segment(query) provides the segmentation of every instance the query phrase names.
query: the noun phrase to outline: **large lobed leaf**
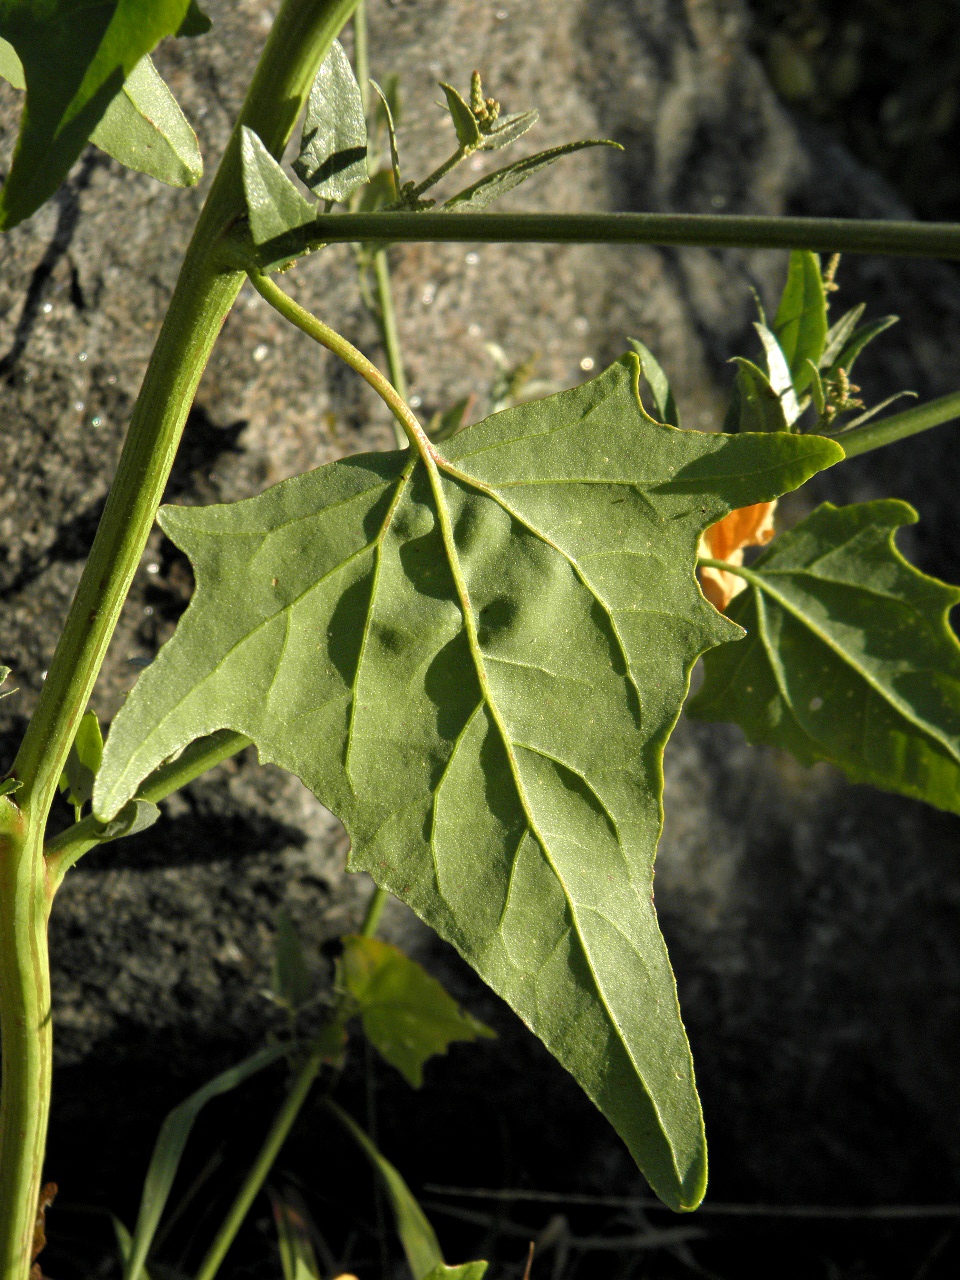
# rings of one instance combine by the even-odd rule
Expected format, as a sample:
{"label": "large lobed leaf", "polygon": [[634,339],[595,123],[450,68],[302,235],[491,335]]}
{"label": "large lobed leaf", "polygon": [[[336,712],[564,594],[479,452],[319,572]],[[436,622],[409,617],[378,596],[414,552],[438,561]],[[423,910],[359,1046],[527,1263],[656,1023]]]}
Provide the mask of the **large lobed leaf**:
{"label": "large lobed leaf", "polygon": [[773,498],[843,456],[837,444],[813,436],[702,434],[658,424],[643,411],[638,394],[639,362],[632,354],[577,389],[500,413],[460,432],[429,460],[404,452],[349,457],[229,507],[163,508],[160,524],[193,561],[198,589],[175,635],[141,679],[112,727],[95,795],[96,812],[112,815],[159,762],[197,737],[228,725],[256,741],[262,757],[295,772],[344,823],[352,839],[351,869],[367,871],[434,926],[523,1017],[614,1124],[658,1194],[675,1209],[695,1207],[704,1192],[706,1165],[702,1121],[673,978],[652,900],[653,859],[661,825],[662,751],[686,695],[691,666],[701,652],[740,633],[703,600],[693,575],[702,530],[734,508]]}
{"label": "large lobed leaf", "polygon": [[806,765],[823,759],[839,766],[854,780],[924,800],[943,809],[960,813],[960,647],[947,619],[950,608],[960,601],[960,589],[930,578],[909,565],[894,545],[895,529],[918,519],[912,508],[899,500],[881,500],[838,508],[826,503],[792,530],[782,534],[744,575],[749,585],[730,605],[727,614],[749,632],[745,642],[706,655],[704,685],[689,707],[690,714],[708,720],[732,720],[741,725],[749,739],[783,746]]}
{"label": "large lobed leaf", "polygon": [[8,229],[33,213],[58,186],[139,61],[164,37],[179,32],[187,16],[197,11],[187,0],[41,0],[0,0],[0,36],[12,45],[22,65],[27,91],[21,127],[9,172],[0,195],[0,230]]}

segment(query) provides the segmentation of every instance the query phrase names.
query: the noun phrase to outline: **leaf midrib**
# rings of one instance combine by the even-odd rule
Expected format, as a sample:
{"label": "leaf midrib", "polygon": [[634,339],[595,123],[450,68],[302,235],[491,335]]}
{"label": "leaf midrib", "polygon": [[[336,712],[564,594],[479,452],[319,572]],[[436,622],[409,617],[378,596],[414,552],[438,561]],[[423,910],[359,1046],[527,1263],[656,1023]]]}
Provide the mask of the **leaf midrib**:
{"label": "leaf midrib", "polygon": [[[535,836],[568,904],[569,915],[598,997],[655,1114],[662,1133],[666,1136],[672,1166],[678,1183],[683,1184],[683,1177],[676,1165],[673,1141],[656,1099],[651,1092],[618,1019],[615,1015],[593,963],[591,951],[582,932],[576,904],[532,812],[520,774],[513,743],[489,687],[483,655],[479,643],[473,610],[454,540],[449,514],[440,484],[438,466],[457,479],[498,502],[508,510],[495,493],[449,464],[440,456],[435,460],[424,453],[422,457],[427,468],[438,511],[444,543],[460,601],[465,630],[481,689],[482,698],[496,726],[505,750],[516,790],[531,833]],[[583,579],[576,563],[540,531],[530,527],[531,532],[565,557],[594,596],[593,588]],[[523,832],[511,868],[511,884],[520,846],[527,833]],[[609,609],[598,599],[605,609],[618,640],[622,644]],[[624,653],[631,682],[636,687],[629,661]],[[636,949],[631,941],[630,948],[636,955]]]}

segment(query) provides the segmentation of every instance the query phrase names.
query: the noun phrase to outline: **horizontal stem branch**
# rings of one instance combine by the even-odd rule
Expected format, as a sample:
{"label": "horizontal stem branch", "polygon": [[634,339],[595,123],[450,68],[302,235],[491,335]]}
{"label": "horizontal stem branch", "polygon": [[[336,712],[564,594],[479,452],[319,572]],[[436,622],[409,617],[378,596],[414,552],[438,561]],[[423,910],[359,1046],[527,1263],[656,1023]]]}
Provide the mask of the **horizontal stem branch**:
{"label": "horizontal stem branch", "polygon": [[902,412],[829,436],[838,442],[844,450],[847,458],[851,458],[960,418],[960,392],[955,392]]}
{"label": "horizontal stem branch", "polygon": [[960,259],[960,224],[907,221],[728,215],[636,213],[503,214],[399,211],[395,212],[327,214],[260,245],[255,252],[262,267],[334,242],[518,242],[639,244],[782,249],[809,249],[822,252],[870,253]]}

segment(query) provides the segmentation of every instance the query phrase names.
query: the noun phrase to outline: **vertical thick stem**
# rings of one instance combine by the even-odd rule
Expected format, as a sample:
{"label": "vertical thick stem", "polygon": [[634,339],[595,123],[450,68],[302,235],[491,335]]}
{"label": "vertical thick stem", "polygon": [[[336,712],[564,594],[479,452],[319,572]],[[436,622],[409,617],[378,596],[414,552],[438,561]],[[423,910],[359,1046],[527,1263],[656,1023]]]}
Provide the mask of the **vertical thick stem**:
{"label": "vertical thick stem", "polygon": [[50,1014],[50,989],[42,851],[39,838],[29,833],[23,814],[9,798],[0,798],[0,1007],[4,1015],[0,1021],[3,1065],[2,1098],[0,1102],[0,1150],[4,1155],[0,1176],[0,1277],[20,1277],[29,1268],[42,1169],[50,1097],[52,1044]]}
{"label": "vertical thick stem", "polygon": [[197,385],[223,321],[243,281],[242,273],[223,270],[216,259],[220,238],[244,211],[239,155],[239,126],[250,125],[274,154],[281,154],[322,59],[358,0],[285,0],[252,80],[246,101],[197,225],[135,407],[110,496],[37,706],[11,772],[22,784],[15,804],[0,796],[0,1028],[3,1058],[0,1134],[0,1279],[27,1280],[45,1143],[50,1089],[50,1001],[46,927],[48,905],[42,843],[45,824],[65,758],[91,693],[154,520]]}

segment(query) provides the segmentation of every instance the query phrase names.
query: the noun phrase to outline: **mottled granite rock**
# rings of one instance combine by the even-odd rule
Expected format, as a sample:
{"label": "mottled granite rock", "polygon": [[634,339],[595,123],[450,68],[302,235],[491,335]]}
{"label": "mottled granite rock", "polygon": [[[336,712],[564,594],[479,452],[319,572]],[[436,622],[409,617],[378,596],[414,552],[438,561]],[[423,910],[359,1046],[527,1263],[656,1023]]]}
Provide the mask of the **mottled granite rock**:
{"label": "mottled granite rock", "polygon": [[[953,817],[846,785],[826,769],[805,772],[778,753],[748,749],[736,729],[681,724],[667,755],[667,822],[656,887],[702,1082],[718,1189],[771,1198],[946,1198],[957,1193],[960,1132],[953,1096],[960,1043],[960,827]],[[438,78],[464,85],[476,65],[509,110],[538,105],[543,123],[517,150],[535,150],[577,136],[612,136],[627,148],[569,159],[510,199],[512,208],[719,210],[889,216],[903,213],[890,191],[833,142],[785,115],[747,48],[740,0],[580,0],[523,6],[464,0],[371,2],[373,73],[401,68],[407,104],[401,142],[411,172],[424,171],[447,151],[452,135],[435,105]],[[84,1064],[159,1073],[155,1091],[168,1099],[261,1034],[276,1014],[263,996],[276,911],[283,902],[316,944],[356,922],[365,885],[342,875],[344,844],[335,824],[297,782],[244,758],[169,803],[169,820],[141,837],[86,859],[57,898],[52,934],[61,1116],[76,1120],[86,1105],[70,1091]],[[203,192],[170,191],[89,151],[55,200],[0,245],[0,656],[14,668],[20,695],[0,703],[6,751],[33,701],[90,540],[138,384]],[[412,390],[426,414],[474,391],[482,407],[497,370],[485,344],[499,343],[510,361],[536,360],[536,378],[565,387],[617,355],[635,334],[662,356],[689,427],[719,426],[731,355],[749,345],[754,290],[770,305],[782,279],[785,255],[731,251],[420,245],[394,251],[395,289]],[[243,290],[201,386],[168,496],[186,503],[232,500],[347,452],[390,445],[390,423],[367,389]],[[960,332],[960,280],[942,264],[868,259],[843,265],[843,297],[905,318],[860,366],[871,400],[908,385],[926,398],[956,388]],[[601,1122],[582,1112],[576,1154],[553,1128],[575,1103],[561,1073],[399,909],[390,926],[442,955],[453,982],[503,1028],[501,1047],[458,1075],[454,1098],[493,1088],[516,1105],[516,1128],[554,1154],[554,1179],[637,1186]],[[904,540],[926,569],[958,577],[955,436],[946,428],[822,477],[787,508],[892,493],[920,503],[925,521]],[[210,0],[213,34],[163,49],[158,60],[196,127],[208,165],[216,160],[270,15],[261,2]],[[156,535],[149,546],[97,693],[96,706],[108,717],[181,612],[191,587],[186,563]],[[372,351],[376,335],[360,304],[348,248],[304,262],[284,282],[308,305]],[[0,158],[9,155],[18,97],[0,84]],[[543,1132],[529,1117],[542,1105]]]}

